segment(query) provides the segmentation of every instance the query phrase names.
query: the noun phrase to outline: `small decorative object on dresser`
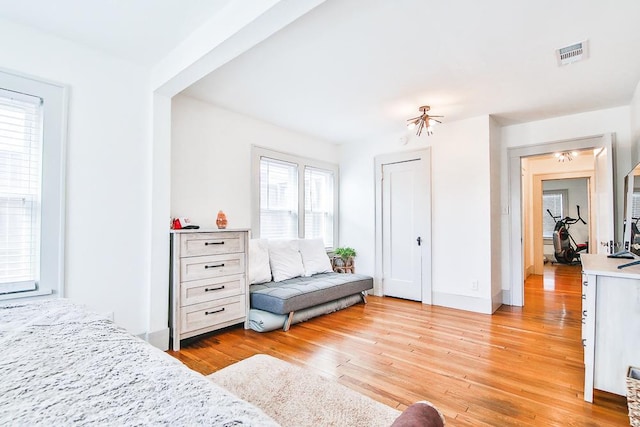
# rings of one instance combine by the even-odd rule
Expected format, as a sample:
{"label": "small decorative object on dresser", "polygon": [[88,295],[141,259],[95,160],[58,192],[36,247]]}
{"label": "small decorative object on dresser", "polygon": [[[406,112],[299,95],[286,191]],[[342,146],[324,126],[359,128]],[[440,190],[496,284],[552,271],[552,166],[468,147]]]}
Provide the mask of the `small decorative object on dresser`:
{"label": "small decorative object on dresser", "polygon": [[226,229],[227,225],[227,219],[225,214],[223,211],[219,211],[217,215],[216,224],[219,230],[220,229]]}
{"label": "small decorative object on dresser", "polygon": [[171,234],[171,284],[170,289],[171,311],[170,322],[171,326],[172,348],[176,351],[180,349],[180,340],[243,322],[248,329],[247,314],[249,305],[246,265],[246,252],[248,245],[248,230],[219,230],[187,231],[174,230]]}
{"label": "small decorative object on dresser", "polygon": [[356,256],[356,252],[353,248],[347,247],[339,247],[334,250],[334,255],[331,260],[332,262],[332,266],[334,271],[340,273],[355,273],[354,257]]}

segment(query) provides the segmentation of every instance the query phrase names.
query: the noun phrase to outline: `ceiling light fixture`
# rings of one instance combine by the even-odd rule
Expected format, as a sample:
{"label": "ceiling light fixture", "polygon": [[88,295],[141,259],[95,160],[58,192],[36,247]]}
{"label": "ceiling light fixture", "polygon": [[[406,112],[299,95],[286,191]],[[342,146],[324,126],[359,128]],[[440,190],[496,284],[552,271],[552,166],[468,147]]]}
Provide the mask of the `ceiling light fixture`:
{"label": "ceiling light fixture", "polygon": [[561,162],[569,161],[573,160],[573,157],[575,157],[579,154],[575,151],[572,152],[559,152],[554,154],[554,155],[560,163]]}
{"label": "ceiling light fixture", "polygon": [[434,118],[436,117],[440,118],[445,116],[433,116],[426,113],[430,110],[430,106],[421,106],[418,110],[422,113],[421,115],[407,120],[407,126],[410,130],[417,127],[416,135],[420,136],[423,130],[426,130],[428,136],[433,134],[433,126],[437,123],[441,123],[441,121]]}

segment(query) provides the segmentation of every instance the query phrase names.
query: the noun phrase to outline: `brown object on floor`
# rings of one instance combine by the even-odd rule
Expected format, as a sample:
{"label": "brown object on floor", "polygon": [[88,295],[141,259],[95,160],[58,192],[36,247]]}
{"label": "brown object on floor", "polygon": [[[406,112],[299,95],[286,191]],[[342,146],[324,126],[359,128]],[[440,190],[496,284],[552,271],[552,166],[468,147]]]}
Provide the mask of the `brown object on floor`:
{"label": "brown object on floor", "polygon": [[444,418],[437,409],[433,407],[431,403],[425,401],[421,401],[413,404],[406,409],[393,423],[391,427],[443,427],[445,424]]}

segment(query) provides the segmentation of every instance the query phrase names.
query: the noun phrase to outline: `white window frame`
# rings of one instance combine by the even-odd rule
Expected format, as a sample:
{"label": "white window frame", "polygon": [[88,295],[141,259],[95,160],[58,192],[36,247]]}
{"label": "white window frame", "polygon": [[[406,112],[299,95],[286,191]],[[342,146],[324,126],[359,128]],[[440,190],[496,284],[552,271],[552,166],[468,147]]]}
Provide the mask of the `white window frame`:
{"label": "white window frame", "polygon": [[40,276],[35,290],[0,294],[0,300],[39,297],[49,295],[60,297],[64,296],[64,247],[65,225],[65,185],[68,90],[65,86],[0,69],[0,88],[41,98],[43,102],[42,106],[43,121],[42,128],[43,138],[41,208]]}
{"label": "white window frame", "polygon": [[[543,199],[542,206],[544,206],[544,196],[553,194],[554,195],[560,194],[562,198],[562,211],[560,219],[565,218],[568,214],[568,189],[555,189],[553,190],[543,190]],[[544,235],[544,224],[542,228],[543,234],[543,239],[549,242],[551,242],[553,238],[553,229],[549,235]],[[543,211],[543,216],[546,218],[550,217],[547,211]]]}
{"label": "white window frame", "polygon": [[254,145],[252,148],[252,206],[251,210],[252,224],[252,235],[256,238],[260,238],[260,161],[263,156],[272,159],[297,164],[298,168],[298,238],[304,239],[305,227],[305,199],[304,176],[306,167],[331,171],[333,173],[334,185],[333,240],[333,247],[327,247],[328,250],[332,250],[339,243],[339,168],[337,164],[317,160],[291,154],[285,153]]}

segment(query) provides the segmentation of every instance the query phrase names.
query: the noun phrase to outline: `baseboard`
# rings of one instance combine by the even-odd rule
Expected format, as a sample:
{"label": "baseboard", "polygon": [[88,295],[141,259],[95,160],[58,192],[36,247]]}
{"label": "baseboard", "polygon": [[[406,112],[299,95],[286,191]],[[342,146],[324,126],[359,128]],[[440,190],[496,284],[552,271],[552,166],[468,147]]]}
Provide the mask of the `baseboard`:
{"label": "baseboard", "polygon": [[496,309],[497,311],[503,303],[503,291],[502,289],[492,296],[492,313],[495,313]]}
{"label": "baseboard", "polygon": [[502,292],[502,304],[507,305],[511,305],[511,290],[507,290],[503,289]]}
{"label": "baseboard", "polygon": [[376,278],[374,278],[374,286],[372,292],[373,295],[376,296],[383,296],[382,285],[381,280],[379,280]]}
{"label": "baseboard", "polygon": [[155,347],[159,348],[160,350],[165,351],[169,349],[170,333],[170,328],[165,328],[158,331],[147,333],[138,334],[137,336]]}
{"label": "baseboard", "polygon": [[525,270],[525,278],[529,277],[530,275],[534,274],[534,265],[529,265]]}
{"label": "baseboard", "polygon": [[432,304],[445,307],[481,313],[488,314],[492,314],[492,306],[491,301],[483,298],[462,295],[458,295],[445,293],[433,292],[432,297]]}

